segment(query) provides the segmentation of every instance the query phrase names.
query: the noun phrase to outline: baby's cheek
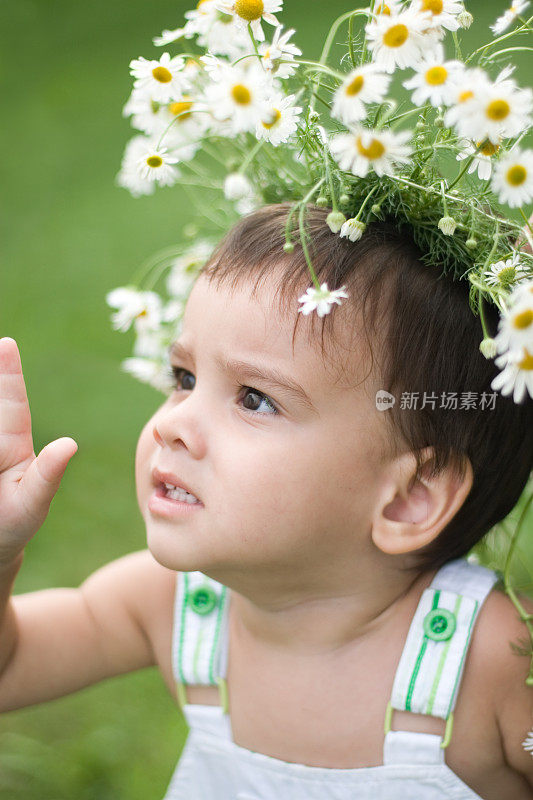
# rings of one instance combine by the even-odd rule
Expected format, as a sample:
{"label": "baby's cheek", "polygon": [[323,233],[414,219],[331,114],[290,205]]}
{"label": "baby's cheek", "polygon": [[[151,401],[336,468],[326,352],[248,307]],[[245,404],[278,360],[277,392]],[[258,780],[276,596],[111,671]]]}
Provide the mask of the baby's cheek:
{"label": "baby's cheek", "polygon": [[155,465],[152,462],[156,443],[152,433],[154,423],[152,419],[144,426],[138,439],[135,456],[135,479],[138,503],[140,504],[145,501],[151,487],[151,471]]}

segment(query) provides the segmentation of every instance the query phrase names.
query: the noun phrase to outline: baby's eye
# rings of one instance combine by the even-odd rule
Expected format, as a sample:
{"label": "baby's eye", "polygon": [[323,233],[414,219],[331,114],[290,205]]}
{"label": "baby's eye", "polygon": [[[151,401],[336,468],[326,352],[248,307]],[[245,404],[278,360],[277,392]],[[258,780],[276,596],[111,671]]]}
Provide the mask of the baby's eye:
{"label": "baby's eye", "polygon": [[[178,390],[182,389],[188,391],[194,388],[195,378],[193,374],[183,368],[174,366],[170,368],[173,376],[173,383],[174,387]],[[180,385],[182,381],[189,383],[189,379],[192,379],[192,385],[188,385],[182,386]]]}
{"label": "baby's eye", "polygon": [[[244,390],[243,405],[246,409],[256,413],[265,414],[271,414],[273,415],[278,413],[278,411],[272,400],[266,395],[250,387],[240,387]],[[270,411],[260,411],[259,409],[264,402],[266,408]],[[259,399],[259,408],[255,407]]]}
{"label": "baby's eye", "polygon": [[[239,398],[242,402],[245,409],[257,414],[273,415],[279,413],[277,408],[273,401],[265,394],[251,387],[241,386],[238,387],[239,393]],[[174,366],[170,368],[173,376],[173,383],[176,391],[190,391],[194,389],[195,383],[195,376],[187,370],[181,367]],[[260,411],[262,405],[265,407]]]}

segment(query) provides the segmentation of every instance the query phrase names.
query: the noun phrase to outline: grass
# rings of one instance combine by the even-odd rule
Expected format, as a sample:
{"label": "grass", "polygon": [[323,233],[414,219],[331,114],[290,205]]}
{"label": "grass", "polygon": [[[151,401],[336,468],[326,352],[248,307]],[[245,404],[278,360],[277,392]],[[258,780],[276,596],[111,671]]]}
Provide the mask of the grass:
{"label": "grass", "polygon": [[[18,593],[56,586],[75,586],[102,564],[145,545],[143,522],[136,505],[133,466],[135,444],[141,428],[160,402],[160,396],[119,371],[119,362],[130,353],[131,337],[111,332],[105,292],[128,281],[139,264],[157,250],[175,243],[184,224],[194,221],[194,213],[179,190],[160,189],[153,197],[135,200],[113,183],[130,129],[119,113],[131,87],[127,66],[131,58],[154,53],[149,37],[182,24],[183,12],[194,4],[176,0],[93,2],[89,5],[57,0],[4,4],[0,10],[2,95],[4,99],[2,181],[7,202],[0,217],[2,249],[1,334],[14,337],[19,344],[31,407],[36,452],[53,439],[69,434],[79,443],[79,450],[69,466],[47,521],[27,548],[25,561],[14,590]],[[157,800],[162,797],[186,735],[186,726],[156,671],[148,670],[107,681],[51,703],[6,714],[0,721],[0,800]],[[284,25],[297,28],[296,39],[306,54],[317,57],[327,25],[350,5],[337,0],[325,4],[320,0],[285,0]],[[500,3],[479,4],[484,26],[500,12]],[[528,542],[524,558],[531,575],[533,552]]]}

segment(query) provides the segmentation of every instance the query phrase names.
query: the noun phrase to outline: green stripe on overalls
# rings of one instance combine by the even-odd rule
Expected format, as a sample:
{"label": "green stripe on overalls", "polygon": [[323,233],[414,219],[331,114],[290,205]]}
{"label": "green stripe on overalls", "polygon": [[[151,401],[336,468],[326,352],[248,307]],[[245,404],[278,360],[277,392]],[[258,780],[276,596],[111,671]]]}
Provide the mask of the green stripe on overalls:
{"label": "green stripe on overalls", "polygon": [[184,649],[183,646],[185,631],[185,612],[187,603],[189,580],[188,573],[182,573],[184,578],[184,589],[183,600],[181,610],[180,637],[178,657],[178,669],[181,683],[185,685],[185,680],[182,663]]}
{"label": "green stripe on overalls", "polygon": [[215,683],[215,680],[213,672],[214,660],[218,645],[219,638],[222,620],[225,604],[227,587],[222,586],[215,633],[214,638],[209,665],[209,679],[211,683]]}
{"label": "green stripe on overalls", "polygon": [[472,611],[470,623],[460,663],[457,671],[457,675],[453,690],[450,696],[450,702],[448,712],[448,714],[451,708],[457,687],[462,671],[462,667],[470,641],[471,633],[479,603],[478,601],[475,601],[474,609]]}
{"label": "green stripe on overalls", "polygon": [[[427,636],[424,634],[423,642],[419,651],[415,665],[411,677],[407,694],[406,705],[406,710],[411,712],[411,702],[415,684],[420,668],[423,657],[427,648],[427,644],[429,640]],[[432,610],[438,607],[438,603],[440,596],[440,590],[437,590],[434,595],[432,607]]]}
{"label": "green stripe on overalls", "polygon": [[[447,641],[440,658],[435,677],[431,690],[426,711],[427,714],[431,714],[433,707],[439,683],[447,656],[453,637],[450,637]],[[463,598],[462,596],[458,596],[455,603],[454,612],[455,618],[458,619],[458,614]]]}

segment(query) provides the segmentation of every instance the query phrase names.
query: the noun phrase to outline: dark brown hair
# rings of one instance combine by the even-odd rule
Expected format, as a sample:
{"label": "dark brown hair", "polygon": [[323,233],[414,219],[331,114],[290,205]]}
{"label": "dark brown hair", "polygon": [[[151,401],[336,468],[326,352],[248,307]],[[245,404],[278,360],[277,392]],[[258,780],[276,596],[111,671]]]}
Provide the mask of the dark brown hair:
{"label": "dark brown hair", "polygon": [[[378,221],[369,225],[361,240],[355,243],[332,234],[325,221],[330,210],[311,206],[305,210],[311,260],[320,283],[326,282],[330,290],[345,286],[350,298],[344,301],[355,326],[361,316],[373,365],[377,352],[381,387],[395,396],[396,402],[384,415],[391,429],[390,455],[409,450],[415,454],[417,466],[415,479],[422,475],[421,449],[432,446],[435,454],[424,477],[434,477],[447,468],[464,477],[468,457],[473,469],[473,485],[461,508],[433,542],[418,551],[416,568],[422,570],[438,568],[451,559],[461,557],[516,505],[533,467],[533,402],[528,398],[520,404],[498,393],[494,401],[491,382],[499,370],[478,351],[483,334],[480,320],[469,307],[469,281],[443,276],[440,269],[422,264],[420,252],[407,229],[400,229],[394,221]],[[311,284],[307,263],[296,235],[294,252],[284,253],[285,229],[290,203],[266,206],[241,219],[223,239],[202,271],[209,279],[238,286],[247,281],[256,291],[262,278],[277,275],[280,306],[296,310],[294,295]],[[425,394],[437,398],[433,407],[402,408],[399,400],[403,393],[418,393],[419,407]],[[335,305],[333,312],[322,318],[321,343],[334,340]],[[492,336],[496,333],[499,315],[495,305],[485,304],[485,316]],[[443,393],[457,393],[457,409],[440,407]],[[463,393],[474,393],[474,408],[463,402],[468,396]],[[481,409],[482,392],[488,404]],[[296,313],[295,333],[301,315]]]}

